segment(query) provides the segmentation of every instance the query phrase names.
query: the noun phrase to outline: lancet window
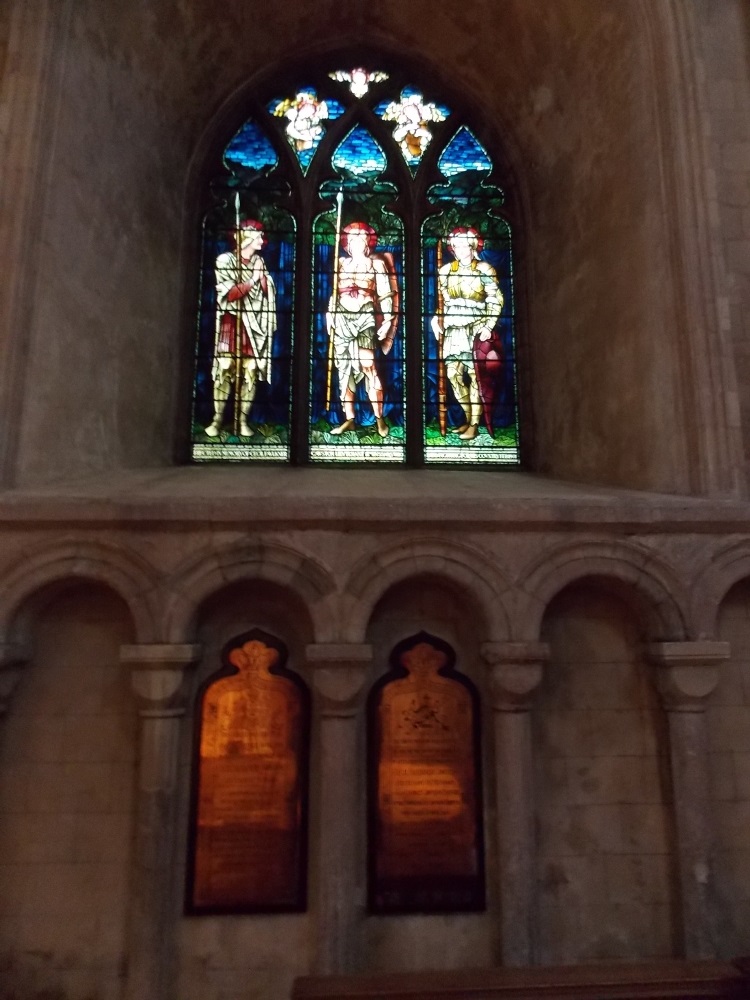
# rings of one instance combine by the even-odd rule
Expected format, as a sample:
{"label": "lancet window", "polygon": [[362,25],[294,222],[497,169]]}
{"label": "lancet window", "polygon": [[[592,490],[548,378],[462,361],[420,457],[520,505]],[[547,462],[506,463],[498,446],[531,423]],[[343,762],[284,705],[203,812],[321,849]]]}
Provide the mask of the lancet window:
{"label": "lancet window", "polygon": [[252,462],[518,465],[519,450],[511,210],[506,187],[482,133],[437,90],[418,86],[401,70],[376,62],[364,65],[333,64],[259,89],[245,119],[228,139],[209,182],[203,220],[191,435],[191,460]]}

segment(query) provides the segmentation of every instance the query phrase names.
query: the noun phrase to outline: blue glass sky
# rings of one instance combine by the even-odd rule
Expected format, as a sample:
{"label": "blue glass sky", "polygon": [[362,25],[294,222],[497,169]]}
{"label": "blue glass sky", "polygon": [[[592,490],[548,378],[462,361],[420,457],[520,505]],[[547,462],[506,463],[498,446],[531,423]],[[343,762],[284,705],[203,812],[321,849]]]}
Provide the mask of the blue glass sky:
{"label": "blue glass sky", "polygon": [[337,170],[346,169],[357,175],[372,174],[378,174],[385,170],[386,164],[386,158],[382,149],[366,129],[360,126],[352,130],[339,145],[333,154],[332,163]]}
{"label": "blue glass sky", "polygon": [[225,161],[229,164],[238,164],[244,167],[259,170],[265,167],[271,167],[276,165],[278,157],[266,135],[256,123],[248,121],[236,134],[226,148],[224,155]]}
{"label": "blue glass sky", "polygon": [[484,148],[469,130],[462,126],[439,157],[438,166],[441,172],[447,179],[466,171],[482,171],[489,172],[492,168],[492,161]]}

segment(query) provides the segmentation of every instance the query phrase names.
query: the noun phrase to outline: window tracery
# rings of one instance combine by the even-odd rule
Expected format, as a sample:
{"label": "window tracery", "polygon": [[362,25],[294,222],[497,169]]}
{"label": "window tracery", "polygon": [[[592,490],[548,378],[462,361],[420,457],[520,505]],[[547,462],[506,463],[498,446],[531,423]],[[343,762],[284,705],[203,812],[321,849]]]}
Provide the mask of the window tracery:
{"label": "window tracery", "polygon": [[353,65],[307,74],[297,86],[260,92],[252,113],[229,141],[211,181],[204,220],[191,439],[193,461],[515,465],[519,462],[511,224],[493,158],[467,120],[431,90],[386,67]]}

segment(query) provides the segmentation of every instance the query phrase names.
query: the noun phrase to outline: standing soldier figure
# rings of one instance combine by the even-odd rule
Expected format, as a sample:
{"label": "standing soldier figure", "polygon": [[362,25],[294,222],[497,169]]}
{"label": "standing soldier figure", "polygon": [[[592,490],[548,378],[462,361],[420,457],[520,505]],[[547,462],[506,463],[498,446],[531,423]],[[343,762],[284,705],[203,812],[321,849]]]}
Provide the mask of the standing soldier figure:
{"label": "standing soldier figure", "polygon": [[373,253],[377,243],[376,231],[364,222],[354,222],[345,227],[341,235],[341,243],[348,256],[338,260],[334,295],[330,300],[326,320],[339,382],[339,392],[345,418],[341,424],[330,431],[334,435],[339,435],[353,428],[355,423],[354,403],[357,384],[364,380],[365,391],[374,413],[378,434],[385,439],[390,432],[383,415],[383,387],[376,368],[376,345],[386,354],[390,348],[398,315],[397,291],[390,255]]}
{"label": "standing soldier figure", "polygon": [[269,382],[273,335],[276,329],[276,292],[274,283],[259,252],[264,243],[263,224],[251,218],[241,222],[235,241],[240,240],[239,250],[224,252],[217,257],[215,271],[217,301],[215,350],[212,371],[214,391],[214,419],[204,432],[210,437],[217,437],[222,427],[227,400],[233,387],[235,392],[235,408],[240,407],[235,419],[235,425],[241,436],[248,437],[254,433],[248,422],[258,381]]}
{"label": "standing soldier figure", "polygon": [[470,441],[477,437],[482,407],[478,377],[475,362],[475,343],[489,341],[502,309],[503,299],[494,268],[487,262],[478,259],[483,240],[478,231],[470,227],[456,227],[448,234],[448,245],[455,259],[439,268],[438,278],[442,301],[442,312],[432,317],[431,325],[438,341],[443,335],[442,356],[445,362],[447,377],[457,401],[464,411],[464,422],[454,430],[462,441]]}

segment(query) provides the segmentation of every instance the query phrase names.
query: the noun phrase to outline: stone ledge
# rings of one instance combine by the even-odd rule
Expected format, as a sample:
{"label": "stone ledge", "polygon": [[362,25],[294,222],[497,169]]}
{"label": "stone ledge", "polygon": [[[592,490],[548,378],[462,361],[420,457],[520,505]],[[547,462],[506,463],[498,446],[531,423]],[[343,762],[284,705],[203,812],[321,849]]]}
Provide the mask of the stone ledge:
{"label": "stone ledge", "polygon": [[624,532],[646,528],[662,532],[750,532],[750,502],[689,497],[564,482],[518,471],[494,470],[406,470],[266,468],[262,470],[219,466],[185,466],[162,469],[119,471],[108,476],[41,487],[0,491],[0,525],[73,524],[99,525],[214,523],[268,527],[291,521],[306,527],[433,525],[455,524],[454,507],[460,505],[462,520],[477,529],[510,525],[515,530],[565,530],[596,527]]}
{"label": "stone ledge", "polygon": [[601,964],[584,966],[475,970],[357,976],[303,977],[295,980],[291,1000],[358,1000],[362,998],[381,998],[389,1000],[490,1000],[522,1000],[526,998],[546,998],[552,1000],[624,1000],[631,998],[690,1000],[706,1000],[714,997],[735,1000],[748,996],[750,980],[740,969],[740,963],[672,961],[665,962]]}

